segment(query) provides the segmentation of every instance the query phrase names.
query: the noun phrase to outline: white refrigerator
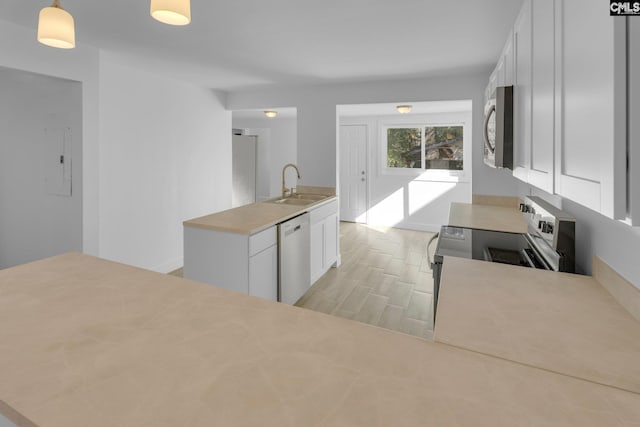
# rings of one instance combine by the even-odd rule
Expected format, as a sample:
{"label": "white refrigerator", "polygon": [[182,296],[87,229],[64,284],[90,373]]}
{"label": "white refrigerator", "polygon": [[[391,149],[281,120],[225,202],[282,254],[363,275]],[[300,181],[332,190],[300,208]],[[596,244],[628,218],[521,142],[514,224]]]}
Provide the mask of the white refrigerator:
{"label": "white refrigerator", "polygon": [[257,136],[233,135],[232,144],[232,207],[237,207],[256,202],[256,166],[257,144]]}

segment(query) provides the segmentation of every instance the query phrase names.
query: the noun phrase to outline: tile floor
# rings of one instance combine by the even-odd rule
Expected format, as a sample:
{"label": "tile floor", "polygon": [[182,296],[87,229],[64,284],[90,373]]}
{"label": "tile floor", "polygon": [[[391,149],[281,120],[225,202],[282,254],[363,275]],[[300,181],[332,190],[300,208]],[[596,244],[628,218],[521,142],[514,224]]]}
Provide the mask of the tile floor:
{"label": "tile floor", "polygon": [[[296,304],[297,306],[370,324],[423,338],[432,339],[433,333],[433,281],[430,263],[427,259],[426,247],[434,233],[372,226],[346,222],[340,222],[340,241],[342,262],[339,268],[332,268],[311,287]],[[170,273],[182,278],[182,268]],[[436,240],[430,246],[431,257],[435,250]]]}
{"label": "tile floor", "polygon": [[[356,223],[340,222],[340,239],[342,262],[340,267],[330,269],[295,305],[421,337],[431,339],[433,334],[433,282],[430,263],[427,259],[426,248],[433,233],[389,228],[374,227]],[[435,240],[430,247],[431,255],[435,249]]]}

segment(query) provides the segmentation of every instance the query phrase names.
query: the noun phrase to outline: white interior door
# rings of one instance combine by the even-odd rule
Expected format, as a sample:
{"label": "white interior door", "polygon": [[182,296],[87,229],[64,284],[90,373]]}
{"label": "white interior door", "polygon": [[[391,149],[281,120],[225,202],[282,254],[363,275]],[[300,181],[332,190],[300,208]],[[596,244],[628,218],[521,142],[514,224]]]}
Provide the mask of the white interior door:
{"label": "white interior door", "polygon": [[367,223],[367,181],[368,177],[367,162],[367,125],[341,125],[340,131],[340,220]]}

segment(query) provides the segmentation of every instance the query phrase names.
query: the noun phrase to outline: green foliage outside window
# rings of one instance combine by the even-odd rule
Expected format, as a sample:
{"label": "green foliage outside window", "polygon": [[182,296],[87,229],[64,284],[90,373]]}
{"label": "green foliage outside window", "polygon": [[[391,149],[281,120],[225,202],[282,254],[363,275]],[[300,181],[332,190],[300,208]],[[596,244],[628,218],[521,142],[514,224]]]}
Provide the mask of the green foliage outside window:
{"label": "green foliage outside window", "polygon": [[394,168],[439,169],[450,170],[463,170],[463,126],[427,126],[420,128],[387,128],[387,167]]}
{"label": "green foliage outside window", "polygon": [[437,127],[425,127],[425,157],[426,169],[463,170],[463,126],[439,126]]}
{"label": "green foliage outside window", "polygon": [[422,168],[421,143],[421,128],[391,128],[387,130],[387,166],[393,168]]}

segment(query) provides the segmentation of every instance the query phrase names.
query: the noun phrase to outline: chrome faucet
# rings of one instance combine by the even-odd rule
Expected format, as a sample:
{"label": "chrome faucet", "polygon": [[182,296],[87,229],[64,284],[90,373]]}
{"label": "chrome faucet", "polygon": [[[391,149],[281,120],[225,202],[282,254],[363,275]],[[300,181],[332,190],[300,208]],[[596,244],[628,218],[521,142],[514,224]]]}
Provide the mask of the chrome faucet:
{"label": "chrome faucet", "polygon": [[302,179],[298,168],[297,165],[293,164],[294,163],[289,163],[284,166],[282,170],[282,198],[286,197],[288,192],[292,191],[292,190],[287,189],[285,185],[285,172],[288,167],[292,167],[296,170],[297,176],[298,179]]}

